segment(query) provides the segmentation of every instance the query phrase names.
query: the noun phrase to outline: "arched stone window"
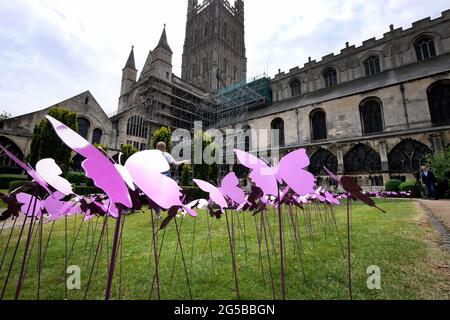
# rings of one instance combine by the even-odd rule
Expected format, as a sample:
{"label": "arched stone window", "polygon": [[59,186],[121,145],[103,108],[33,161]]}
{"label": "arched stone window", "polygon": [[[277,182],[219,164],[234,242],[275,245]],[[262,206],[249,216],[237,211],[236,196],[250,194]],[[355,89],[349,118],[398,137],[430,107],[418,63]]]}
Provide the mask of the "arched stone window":
{"label": "arched stone window", "polygon": [[434,42],[432,38],[428,36],[424,36],[422,37],[421,37],[415,41],[414,46],[416,53],[417,60],[420,61],[428,59],[436,56],[436,51]]}
{"label": "arched stone window", "polygon": [[227,59],[223,59],[223,74],[226,78],[227,75],[228,63]]}
{"label": "arched stone window", "polygon": [[[22,169],[8,156],[2,152],[0,156],[0,174],[17,174],[22,172]],[[20,148],[11,140],[9,138],[1,136],[0,139],[0,145],[7,149],[20,160],[24,160],[24,155]]]}
{"label": "arched stone window", "polygon": [[338,83],[337,78],[337,72],[335,68],[329,67],[323,72],[323,75],[325,83],[325,87],[327,88],[335,86]]}
{"label": "arched stone window", "polygon": [[328,175],[324,169],[324,166],[333,172],[338,172],[338,161],[336,156],[332,153],[324,148],[321,148],[313,154],[310,159],[310,165],[308,171],[312,173],[313,175],[318,176],[326,176]]}
{"label": "arched stone window", "polygon": [[197,30],[195,30],[194,35],[194,43],[196,44],[199,40],[199,31]]}
{"label": "arched stone window", "polygon": [[377,55],[370,55],[364,62],[365,72],[366,76],[369,76],[374,75],[381,72],[381,68],[379,56]]}
{"label": "arched stone window", "polygon": [[242,127],[242,129],[244,132],[245,141],[244,144],[244,151],[248,152],[251,151],[251,127],[248,125],[246,125]]}
{"label": "arched stone window", "polygon": [[425,162],[425,158],[432,153],[431,149],[425,145],[415,140],[411,139],[405,139],[392,149],[388,154],[389,168],[391,172],[410,172],[419,171],[421,165]]}
{"label": "arched stone window", "polygon": [[133,116],[128,119],[127,128],[127,135],[142,138],[148,138],[148,127],[146,122],[144,118],[136,115],[134,116]]}
{"label": "arched stone window", "polygon": [[291,90],[291,96],[294,97],[301,95],[301,83],[299,79],[295,78],[291,80],[289,85]]}
{"label": "arched stone window", "polygon": [[227,39],[228,30],[228,26],[227,23],[224,23],[223,28],[223,30],[222,34],[224,39]]}
{"label": "arched stone window", "polygon": [[192,78],[195,78],[196,74],[196,65],[194,62],[192,65]]}
{"label": "arched stone window", "polygon": [[317,110],[312,111],[310,115],[311,135],[312,141],[317,141],[324,140],[328,139],[327,134],[326,113],[321,109],[317,109]]}
{"label": "arched stone window", "polygon": [[95,144],[101,144],[103,133],[101,129],[97,128],[93,131],[92,143]]}
{"label": "arched stone window", "polygon": [[203,69],[202,71],[203,75],[207,74],[208,70],[208,66],[207,59],[205,58],[203,58]]}
{"label": "arched stone window", "polygon": [[90,123],[86,118],[80,117],[78,119],[78,132],[83,138],[88,139],[88,135],[91,124]]}
{"label": "arched stone window", "polygon": [[434,126],[449,125],[450,123],[450,80],[443,80],[435,83],[430,86],[427,91],[429,107],[431,116],[432,123]]}
{"label": "arched stone window", "polygon": [[271,125],[272,133],[272,145],[275,146],[277,145],[281,147],[285,146],[285,137],[284,122],[281,118],[277,118],[272,121]]}
{"label": "arched stone window", "polygon": [[344,158],[344,163],[345,173],[351,174],[358,173],[370,173],[377,172],[381,171],[381,158],[379,154],[367,145],[363,144],[358,144],[352,149],[348,152]]}
{"label": "arched stone window", "polygon": [[381,101],[377,98],[368,98],[361,102],[359,107],[363,134],[372,134],[379,133],[384,131],[382,112],[382,106]]}

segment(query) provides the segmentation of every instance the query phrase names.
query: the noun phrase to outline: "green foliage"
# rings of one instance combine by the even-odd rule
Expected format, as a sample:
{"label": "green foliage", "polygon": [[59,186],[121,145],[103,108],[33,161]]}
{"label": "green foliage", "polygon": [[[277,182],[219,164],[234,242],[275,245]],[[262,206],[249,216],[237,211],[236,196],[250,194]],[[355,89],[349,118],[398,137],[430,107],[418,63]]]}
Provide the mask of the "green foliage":
{"label": "green foliage", "polygon": [[191,168],[189,165],[184,165],[183,168],[182,175],[180,181],[181,186],[186,187],[191,185],[191,180],[190,176]]}
{"label": "green foliage", "polygon": [[21,187],[30,181],[24,180],[19,180],[17,181],[11,181],[8,188],[9,192],[11,192]]}
{"label": "green foliage", "polygon": [[402,181],[401,180],[394,179],[387,181],[385,184],[385,191],[394,192],[399,192],[400,190],[400,186],[402,183]]}
{"label": "green foliage", "polygon": [[[217,183],[220,167],[216,164],[211,165],[204,163],[200,164],[196,164],[192,165],[193,173],[193,177],[196,179],[200,179],[206,181],[210,181],[214,183]],[[213,143],[211,138],[202,132],[196,132],[195,137],[202,135],[203,142],[202,143],[202,153],[208,146],[212,146],[217,149],[217,145]],[[193,143],[195,142],[195,138],[194,139]],[[194,147],[191,148],[194,150]]]}
{"label": "green foliage", "polygon": [[195,186],[190,186],[192,187],[183,187],[183,191],[185,192],[186,196],[186,200],[187,202],[191,202],[195,200],[202,199],[208,199],[209,197],[209,195],[205,192],[203,191],[199,188]]}
{"label": "green foliage", "polygon": [[66,175],[66,179],[72,184],[77,185],[83,185],[81,184],[88,185],[92,185],[92,180],[91,180],[85,176],[85,174],[81,172],[70,172]]}
{"label": "green foliage", "polygon": [[210,182],[213,182],[214,184],[218,184],[219,177],[220,171],[220,166],[217,164],[212,164],[211,167],[210,178]]}
{"label": "green foliage", "polygon": [[99,194],[104,192],[102,190],[94,186],[75,186],[73,189],[75,194],[82,195]]}
{"label": "green foliage", "polygon": [[101,150],[105,151],[106,152],[108,151],[108,147],[106,145],[102,144],[94,144],[94,146]]}
{"label": "green foliage", "polygon": [[11,182],[16,181],[27,181],[28,179],[29,178],[25,175],[19,175],[7,174],[4,174],[0,175],[0,189],[8,189]]}
{"label": "green foliage", "polygon": [[139,151],[138,149],[131,145],[123,145],[121,149],[122,155],[123,153],[121,160],[123,165],[127,160],[128,158]]}
{"label": "green foliage", "polygon": [[[48,120],[44,119],[34,127],[30,153],[27,161],[33,166],[41,159],[48,158],[53,158],[55,161],[61,168],[63,172],[67,172],[69,168],[72,152],[68,147],[64,145],[60,138],[56,134],[52,126]],[[60,108],[51,109],[48,114],[66,125],[75,131],[79,130],[78,129],[77,114],[66,109]]]}
{"label": "green foliage", "polygon": [[431,155],[428,156],[427,161],[427,162],[437,178],[439,179],[450,178],[450,147],[449,147],[444,150],[435,154]]}
{"label": "green foliage", "polygon": [[165,142],[166,144],[167,150],[170,154],[172,147],[172,132],[170,128],[166,127],[161,127],[161,128],[155,131],[152,136],[151,144],[153,149],[155,149],[157,144],[160,142]]}
{"label": "green foliage", "polygon": [[424,191],[424,187],[423,187],[422,183],[418,182],[414,180],[408,180],[402,183],[401,183],[399,187],[400,191],[406,192],[410,192],[412,193],[412,197],[417,198],[421,198]]}

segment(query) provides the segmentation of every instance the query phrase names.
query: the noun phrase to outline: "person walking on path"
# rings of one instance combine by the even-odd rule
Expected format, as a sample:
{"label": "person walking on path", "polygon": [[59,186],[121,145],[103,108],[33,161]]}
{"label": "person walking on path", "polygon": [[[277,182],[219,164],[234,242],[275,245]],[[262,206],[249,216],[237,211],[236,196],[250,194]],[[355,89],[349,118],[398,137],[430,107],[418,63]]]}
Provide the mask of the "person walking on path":
{"label": "person walking on path", "polygon": [[436,199],[436,186],[435,188],[436,179],[434,173],[430,170],[428,165],[424,165],[421,169],[421,175],[422,181],[425,186],[425,198],[430,199]]}

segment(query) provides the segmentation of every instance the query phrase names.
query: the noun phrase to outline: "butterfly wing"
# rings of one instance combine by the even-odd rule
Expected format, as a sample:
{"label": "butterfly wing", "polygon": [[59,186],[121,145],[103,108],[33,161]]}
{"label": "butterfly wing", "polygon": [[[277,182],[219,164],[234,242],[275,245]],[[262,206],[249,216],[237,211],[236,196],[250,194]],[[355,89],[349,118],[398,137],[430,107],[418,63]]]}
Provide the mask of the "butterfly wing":
{"label": "butterfly wing", "polygon": [[162,152],[158,150],[147,150],[136,153],[129,158],[126,162],[126,167],[142,168],[146,168],[147,171],[151,171],[155,172],[162,173],[166,172],[170,170],[170,165],[164,157]]}
{"label": "butterfly wing", "polygon": [[3,152],[4,152],[18,165],[24,170],[40,185],[49,193],[51,193],[46,182],[44,180],[35,170],[25,163],[17,158],[17,157],[2,146],[0,146]]}
{"label": "butterfly wing", "polygon": [[128,170],[128,169],[123,166],[119,164],[115,164],[115,166],[117,170],[120,174],[127,185],[132,191],[135,191],[135,187],[131,175]]}
{"label": "butterfly wing", "polygon": [[221,209],[224,209],[228,207],[228,205],[222,193],[218,188],[211,184],[207,182],[202,180],[195,179],[193,180],[202,191],[207,192],[210,196],[211,201],[212,201],[218,205]]}
{"label": "butterfly wing", "polygon": [[73,189],[72,188],[71,183],[61,176],[62,175],[62,171],[56,163],[54,159],[48,158],[50,159],[44,159],[39,161],[36,165],[36,171],[45,181],[47,183],[58,191],[67,196],[73,193]]}
{"label": "butterfly wing", "polygon": [[[127,161],[125,165],[137,187],[143,191],[148,197],[160,207],[167,210],[173,207],[184,207],[180,199],[182,195],[181,189],[174,180],[154,170],[154,167],[149,166],[144,162]],[[186,210],[192,215],[197,215],[191,210]]]}
{"label": "butterfly wing", "polygon": [[354,179],[350,177],[346,176],[345,176],[340,179],[342,185],[344,189],[348,192],[355,198],[372,207],[376,208],[384,213],[385,213],[385,211],[378,207],[372,199],[366,194],[364,194],[362,189]]}
{"label": "butterfly wing", "polygon": [[21,212],[29,217],[41,217],[42,213],[43,202],[39,199],[38,198],[26,193],[20,193],[16,195],[16,197],[17,201],[23,205],[21,208]]}
{"label": "butterfly wing", "polygon": [[234,202],[239,205],[245,202],[245,194],[243,190],[239,187],[239,180],[234,172],[231,172],[225,176],[222,181],[220,189],[223,194],[227,196]]}
{"label": "butterfly wing", "polygon": [[277,177],[285,182],[293,191],[299,195],[304,195],[308,193],[314,193],[314,188],[316,181],[313,175],[304,169],[309,166],[310,162],[305,149],[300,149],[290,153],[281,159],[279,164],[278,169]]}
{"label": "butterfly wing", "polygon": [[93,180],[95,185],[101,189],[106,193],[113,203],[119,203],[129,208],[133,205],[126,185],[121,175],[111,161],[106,157],[95,147],[70,128],[48,115],[46,117],[50,122],[54,128],[57,134],[65,144],[77,153],[86,158],[86,160],[81,164],[87,176]]}
{"label": "butterfly wing", "polygon": [[341,182],[339,178],[325,166],[324,165],[324,169],[328,174],[336,183],[341,184]]}
{"label": "butterfly wing", "polygon": [[263,191],[265,195],[278,195],[278,183],[276,179],[277,168],[270,167],[266,162],[249,153],[239,150],[234,150],[235,153],[240,163],[253,171],[249,174],[249,179],[259,187]]}

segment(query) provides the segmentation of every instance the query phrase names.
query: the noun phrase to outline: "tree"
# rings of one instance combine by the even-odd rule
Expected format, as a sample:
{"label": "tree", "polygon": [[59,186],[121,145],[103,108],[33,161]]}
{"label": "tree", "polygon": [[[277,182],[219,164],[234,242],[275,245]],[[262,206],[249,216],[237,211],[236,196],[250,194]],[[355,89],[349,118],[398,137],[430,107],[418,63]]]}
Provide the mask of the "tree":
{"label": "tree", "polygon": [[427,162],[434,173],[438,179],[450,179],[450,147],[449,147],[444,150],[435,154],[428,156],[427,161]]}
{"label": "tree", "polygon": [[[55,132],[50,122],[46,118],[36,125],[33,131],[32,142],[28,159],[31,165],[35,165],[40,160],[46,158],[53,158],[60,167],[65,174],[69,169],[72,152],[72,150],[65,145]],[[74,131],[78,131],[77,113],[61,108],[54,108],[49,111],[49,115],[63,123]]]}
{"label": "tree", "polygon": [[164,142],[166,143],[167,151],[169,154],[172,148],[172,132],[170,128],[166,127],[161,127],[161,128],[155,131],[152,136],[151,143],[153,149],[155,149],[158,143],[160,142]]}
{"label": "tree", "polygon": [[0,121],[5,120],[11,118],[11,114],[5,111],[2,111],[0,114]]}
{"label": "tree", "polygon": [[123,145],[121,149],[122,155],[123,153],[121,161],[123,165],[124,164],[127,163],[126,162],[131,156],[139,151],[138,149],[131,145]]}
{"label": "tree", "polygon": [[[193,173],[193,178],[206,181],[210,181],[214,183],[217,183],[220,168],[218,164],[213,164],[211,165],[204,163],[200,164],[196,164],[192,165]],[[202,143],[202,152],[210,145],[212,144],[212,139],[203,132],[199,132],[195,133],[196,136],[201,135],[203,136]],[[194,150],[194,147],[191,149]]]}
{"label": "tree", "polygon": [[191,185],[191,180],[190,175],[191,167],[188,165],[184,165],[183,168],[182,175],[180,181],[181,186],[182,186],[186,187]]}
{"label": "tree", "polygon": [[106,145],[102,144],[94,144],[94,146],[98,148],[100,150],[102,150],[106,152],[108,151],[108,147]]}

